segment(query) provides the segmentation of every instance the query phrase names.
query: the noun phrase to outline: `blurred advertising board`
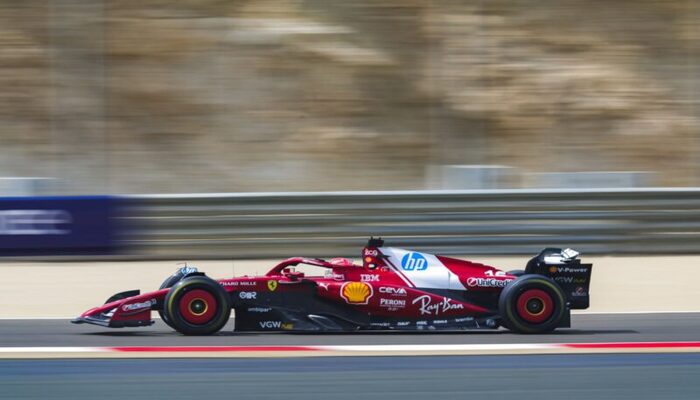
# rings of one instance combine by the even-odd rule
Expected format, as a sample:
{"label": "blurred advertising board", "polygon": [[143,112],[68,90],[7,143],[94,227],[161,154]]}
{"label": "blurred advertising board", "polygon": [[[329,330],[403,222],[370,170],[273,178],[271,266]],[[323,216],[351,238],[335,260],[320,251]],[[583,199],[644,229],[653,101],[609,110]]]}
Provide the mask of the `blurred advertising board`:
{"label": "blurred advertising board", "polygon": [[117,221],[119,209],[119,198],[104,196],[79,196],[77,197],[8,197],[0,198],[0,256],[86,255],[102,255],[114,253],[117,245],[116,240],[120,226]]}

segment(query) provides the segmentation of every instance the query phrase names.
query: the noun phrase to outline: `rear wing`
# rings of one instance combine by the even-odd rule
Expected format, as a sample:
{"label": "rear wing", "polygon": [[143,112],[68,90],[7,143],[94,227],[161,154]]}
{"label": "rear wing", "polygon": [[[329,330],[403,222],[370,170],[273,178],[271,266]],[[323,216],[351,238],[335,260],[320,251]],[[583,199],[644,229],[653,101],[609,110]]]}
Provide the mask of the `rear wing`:
{"label": "rear wing", "polygon": [[588,308],[590,303],[589,292],[592,268],[592,264],[584,264],[576,257],[580,254],[572,249],[546,248],[528,262],[525,270],[526,274],[537,274],[547,276],[556,282],[562,289],[567,299],[570,309],[584,309]]}

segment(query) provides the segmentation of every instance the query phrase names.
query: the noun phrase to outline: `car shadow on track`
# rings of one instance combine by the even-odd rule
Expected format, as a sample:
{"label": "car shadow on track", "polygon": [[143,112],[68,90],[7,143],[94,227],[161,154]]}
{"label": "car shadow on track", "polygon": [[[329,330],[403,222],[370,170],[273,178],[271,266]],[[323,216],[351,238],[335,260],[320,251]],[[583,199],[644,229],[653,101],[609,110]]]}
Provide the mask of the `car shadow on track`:
{"label": "car shadow on track", "polygon": [[556,331],[548,335],[560,335],[564,336],[571,335],[598,335],[602,334],[604,335],[627,334],[640,334],[640,332],[635,330],[627,329],[607,329],[609,330],[601,329],[582,330],[576,329],[567,330]]}
{"label": "car shadow on track", "polygon": [[[526,337],[559,336],[592,335],[639,334],[637,330],[621,329],[617,330],[613,329],[606,330],[602,329],[590,330],[577,330],[558,330],[553,332],[540,334],[523,334],[506,330],[473,330],[451,331],[369,331],[347,332],[273,332],[277,334],[318,336],[383,335],[389,336],[393,335],[400,336],[405,335],[409,336],[416,335],[427,335],[431,336],[450,335],[467,335],[472,336],[476,335],[493,336],[517,336]],[[237,332],[230,332],[231,335],[237,335]],[[266,332],[260,332],[260,334],[270,334]]]}
{"label": "car shadow on track", "polygon": [[[286,336],[331,336],[335,337],[352,336],[413,336],[417,335],[434,336],[453,336],[458,335],[481,336],[506,336],[511,337],[515,336],[526,337],[553,337],[609,335],[622,335],[639,334],[640,332],[628,329],[596,329],[588,330],[572,329],[570,330],[560,330],[545,334],[524,335],[506,330],[474,330],[452,331],[367,331],[345,332],[249,332],[221,331],[209,336],[224,336],[249,337],[279,335]],[[154,337],[185,336],[173,330],[161,331],[124,331],[86,332],[80,334],[88,336],[115,337]]]}

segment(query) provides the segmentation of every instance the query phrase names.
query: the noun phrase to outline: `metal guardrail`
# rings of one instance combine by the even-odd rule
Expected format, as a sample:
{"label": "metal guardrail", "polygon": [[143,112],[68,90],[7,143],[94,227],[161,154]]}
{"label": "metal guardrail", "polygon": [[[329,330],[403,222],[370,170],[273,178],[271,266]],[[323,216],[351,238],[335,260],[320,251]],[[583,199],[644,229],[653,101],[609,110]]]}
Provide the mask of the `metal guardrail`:
{"label": "metal guardrail", "polygon": [[547,246],[572,247],[589,254],[700,253],[700,189],[539,190],[348,192],[176,195],[147,195],[127,197],[128,219],[134,228],[125,242],[135,252],[150,258],[277,258],[295,255],[327,257],[334,256],[357,256],[369,236],[383,236],[391,246],[414,248],[442,254],[533,254]]}

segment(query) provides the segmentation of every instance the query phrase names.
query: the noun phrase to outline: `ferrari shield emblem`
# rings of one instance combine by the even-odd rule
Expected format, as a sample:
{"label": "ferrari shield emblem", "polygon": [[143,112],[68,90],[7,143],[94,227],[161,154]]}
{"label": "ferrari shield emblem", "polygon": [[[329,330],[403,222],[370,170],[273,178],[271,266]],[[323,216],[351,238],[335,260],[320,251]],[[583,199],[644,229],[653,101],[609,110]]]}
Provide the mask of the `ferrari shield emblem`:
{"label": "ferrari shield emblem", "polygon": [[268,289],[271,291],[275,291],[276,290],[278,286],[278,282],[275,280],[271,280],[267,282]]}

